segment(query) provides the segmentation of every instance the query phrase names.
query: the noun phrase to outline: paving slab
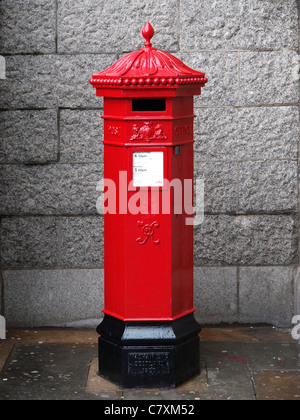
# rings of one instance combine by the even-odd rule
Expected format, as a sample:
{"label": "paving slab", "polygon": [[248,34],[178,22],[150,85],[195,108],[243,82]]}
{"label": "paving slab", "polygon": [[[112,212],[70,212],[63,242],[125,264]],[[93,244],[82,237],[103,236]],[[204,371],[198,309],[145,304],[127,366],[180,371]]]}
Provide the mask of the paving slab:
{"label": "paving slab", "polygon": [[97,346],[98,335],[95,330],[49,329],[8,330],[6,340],[0,340],[0,400],[91,400],[118,401],[118,405],[130,400],[137,401],[155,401],[248,400],[300,400],[300,360],[296,341],[292,339],[290,331],[265,327],[206,328],[202,331],[200,352],[201,366],[201,374],[191,379],[177,388],[133,389],[123,389],[98,376]]}
{"label": "paving slab", "polygon": [[254,378],[256,394],[256,400],[300,400],[300,372],[296,372],[288,373],[284,372],[282,373],[261,371],[263,372],[254,372]]}
{"label": "paving slab", "polygon": [[232,342],[208,342],[202,344],[202,348],[201,357],[206,360],[208,372],[208,382],[213,394],[213,400],[255,400],[255,395],[251,378],[251,374],[249,370],[242,343]]}
{"label": "paving slab", "polygon": [[2,344],[3,343],[10,342],[14,344],[19,343],[37,343],[41,342],[47,344],[65,344],[63,345],[72,344],[86,344],[97,345],[99,336],[95,329],[88,329],[54,328],[37,328],[33,329],[8,329],[7,334],[7,339],[3,341],[0,341],[0,349]]}
{"label": "paving slab", "polygon": [[208,370],[206,361],[202,360],[200,362],[201,374],[183,384],[178,387],[177,391],[180,395],[182,399],[208,400],[211,400],[213,397],[211,388],[209,383]]}
{"label": "paving slab", "polygon": [[6,340],[1,340],[0,343],[0,372],[1,372],[6,362],[6,361],[10,354],[14,346],[12,343]]}
{"label": "paving slab", "polygon": [[286,371],[293,370],[300,370],[300,359],[298,356],[298,351],[296,342],[291,343],[249,343],[243,345],[244,357],[252,370]]}
{"label": "paving slab", "polygon": [[200,335],[202,341],[218,341],[241,342],[249,343],[254,342],[293,342],[293,340],[290,331],[287,329],[278,328],[274,327],[254,327],[250,326],[248,327],[239,327],[211,328],[204,328]]}
{"label": "paving slab", "polygon": [[38,400],[81,399],[85,384],[88,369],[90,361],[95,355],[95,351],[87,347],[81,346],[63,346],[55,344],[17,344],[14,348],[0,376],[0,400]]}
{"label": "paving slab", "polygon": [[115,384],[101,377],[98,373],[98,361],[99,360],[95,359],[91,361],[89,368],[88,376],[85,388],[85,391],[89,393],[94,393],[101,398],[112,400],[116,399],[120,399],[122,396],[122,390]]}

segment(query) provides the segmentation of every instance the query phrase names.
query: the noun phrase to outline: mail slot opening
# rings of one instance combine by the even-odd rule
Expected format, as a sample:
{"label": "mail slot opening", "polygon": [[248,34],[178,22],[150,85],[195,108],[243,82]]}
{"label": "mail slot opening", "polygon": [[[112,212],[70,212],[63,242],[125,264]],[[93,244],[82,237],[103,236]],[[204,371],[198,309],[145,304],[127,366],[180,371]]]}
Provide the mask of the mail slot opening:
{"label": "mail slot opening", "polygon": [[159,112],[166,111],[166,100],[164,99],[138,99],[132,101],[132,111],[137,112]]}

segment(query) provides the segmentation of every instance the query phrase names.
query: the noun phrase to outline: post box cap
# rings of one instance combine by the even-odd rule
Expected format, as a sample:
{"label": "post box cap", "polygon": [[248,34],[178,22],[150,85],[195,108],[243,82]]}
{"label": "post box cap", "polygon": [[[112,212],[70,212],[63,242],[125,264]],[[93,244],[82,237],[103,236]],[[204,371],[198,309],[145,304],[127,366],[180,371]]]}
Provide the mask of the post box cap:
{"label": "post box cap", "polygon": [[154,30],[150,23],[147,23],[142,32],[146,42],[144,47],[123,57],[110,67],[102,72],[94,74],[90,82],[95,88],[100,89],[170,89],[203,87],[208,81],[204,73],[196,71],[190,68],[174,56],[166,52],[158,50],[152,46],[151,40],[154,35]]}

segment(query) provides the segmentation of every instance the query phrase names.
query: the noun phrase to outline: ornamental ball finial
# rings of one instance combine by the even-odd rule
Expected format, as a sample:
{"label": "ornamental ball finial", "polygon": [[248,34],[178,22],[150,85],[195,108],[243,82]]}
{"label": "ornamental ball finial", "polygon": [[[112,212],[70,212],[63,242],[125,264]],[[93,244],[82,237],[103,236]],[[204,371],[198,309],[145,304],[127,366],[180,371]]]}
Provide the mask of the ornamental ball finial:
{"label": "ornamental ball finial", "polygon": [[151,47],[152,45],[151,40],[153,37],[155,32],[151,24],[148,22],[145,26],[142,32],[143,35],[146,41],[145,46],[146,47]]}

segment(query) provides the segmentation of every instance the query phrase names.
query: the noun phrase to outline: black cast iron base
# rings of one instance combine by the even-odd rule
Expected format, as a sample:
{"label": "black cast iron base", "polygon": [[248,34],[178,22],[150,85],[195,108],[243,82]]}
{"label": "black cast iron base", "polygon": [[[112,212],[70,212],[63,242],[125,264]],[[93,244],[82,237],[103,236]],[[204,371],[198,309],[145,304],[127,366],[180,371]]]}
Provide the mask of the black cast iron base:
{"label": "black cast iron base", "polygon": [[99,374],[105,378],[125,388],[148,387],[175,387],[196,375],[200,373],[199,350],[200,345],[199,334],[201,328],[195,320],[194,315],[191,314],[174,321],[157,321],[127,322],[107,315],[97,329],[100,335],[99,342]]}

